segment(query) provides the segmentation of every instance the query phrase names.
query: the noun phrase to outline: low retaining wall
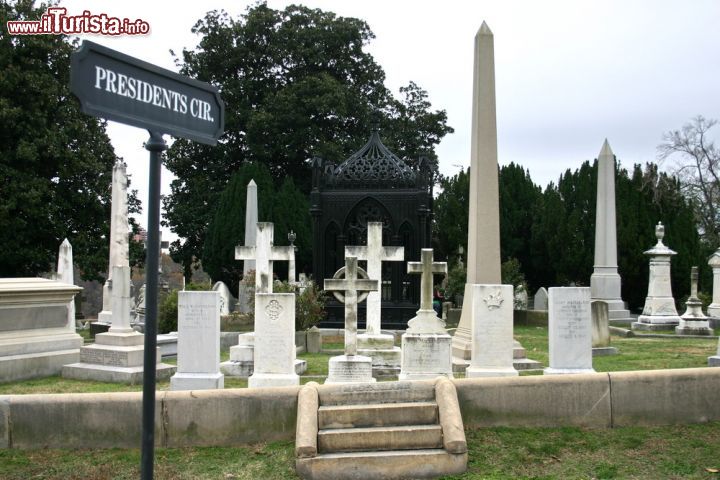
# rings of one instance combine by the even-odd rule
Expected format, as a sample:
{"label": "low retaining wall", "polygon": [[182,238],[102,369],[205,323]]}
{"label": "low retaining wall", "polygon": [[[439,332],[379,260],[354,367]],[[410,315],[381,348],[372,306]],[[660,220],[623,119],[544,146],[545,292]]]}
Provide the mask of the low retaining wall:
{"label": "low retaining wall", "polygon": [[[493,426],[533,427],[582,426],[599,428],[638,425],[657,425],[699,423],[720,420],[720,368],[687,369],[602,373],[581,375],[454,379],[465,427],[474,428]],[[226,446],[294,439],[295,433],[298,387],[237,389],[182,392],[156,392],[156,444],[161,447],[204,446]],[[0,448],[139,448],[141,435],[141,392],[126,393],[24,395],[0,396]],[[320,385],[319,390],[340,388]]]}

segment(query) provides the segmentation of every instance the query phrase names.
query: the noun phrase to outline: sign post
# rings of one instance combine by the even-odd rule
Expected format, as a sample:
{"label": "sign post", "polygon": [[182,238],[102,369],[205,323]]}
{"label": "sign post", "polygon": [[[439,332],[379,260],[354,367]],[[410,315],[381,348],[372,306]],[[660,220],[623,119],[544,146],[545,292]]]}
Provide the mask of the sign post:
{"label": "sign post", "polygon": [[151,134],[144,147],[149,151],[148,246],[146,254],[146,298],[141,455],[141,479],[148,480],[153,479],[155,406],[157,349],[158,280],[160,208],[161,154],[167,147],[162,134],[169,134],[215,146],[224,128],[224,105],[216,88],[206,83],[189,78],[91,42],[85,40],[79,50],[72,54],[70,89],[79,100],[83,111],[90,115],[146,129]]}

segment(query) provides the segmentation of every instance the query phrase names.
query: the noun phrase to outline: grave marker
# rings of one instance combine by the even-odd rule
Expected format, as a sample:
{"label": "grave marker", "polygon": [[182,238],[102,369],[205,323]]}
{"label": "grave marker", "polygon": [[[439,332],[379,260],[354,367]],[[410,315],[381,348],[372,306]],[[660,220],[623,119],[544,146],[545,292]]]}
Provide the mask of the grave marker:
{"label": "grave marker", "polygon": [[592,373],[592,342],[590,300],[590,287],[554,287],[549,289],[549,360],[550,366],[544,370],[544,374],[561,374]]}

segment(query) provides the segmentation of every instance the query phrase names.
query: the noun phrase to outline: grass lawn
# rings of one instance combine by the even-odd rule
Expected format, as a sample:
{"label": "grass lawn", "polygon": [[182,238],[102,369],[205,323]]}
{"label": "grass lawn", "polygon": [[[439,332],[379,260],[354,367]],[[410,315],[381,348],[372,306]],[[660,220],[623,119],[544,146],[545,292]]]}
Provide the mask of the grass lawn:
{"label": "grass lawn", "polygon": [[[468,473],[446,479],[635,479],[718,479],[720,435],[720,422],[701,425],[643,428],[631,427],[595,430],[576,428],[492,428],[466,431],[469,450]],[[298,478],[294,473],[293,442],[283,442],[236,448],[214,447],[156,450],[155,470],[157,479],[222,479],[277,480]],[[0,450],[0,478],[9,480],[34,478],[51,479],[134,479],[139,477],[140,450],[111,449],[107,450]]]}

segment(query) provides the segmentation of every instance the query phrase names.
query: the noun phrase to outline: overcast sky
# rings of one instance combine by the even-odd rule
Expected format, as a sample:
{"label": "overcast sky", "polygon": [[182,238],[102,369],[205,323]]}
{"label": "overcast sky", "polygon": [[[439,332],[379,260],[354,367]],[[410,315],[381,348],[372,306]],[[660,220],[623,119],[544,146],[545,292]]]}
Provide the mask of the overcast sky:
{"label": "overcast sky", "polygon": [[[365,20],[377,37],[366,47],[386,73],[386,84],[397,96],[399,88],[412,80],[428,92],[433,109],[444,109],[456,133],[446,136],[437,149],[442,174],[450,175],[469,165],[473,50],[473,38],[484,19],[495,35],[498,150],[500,164],[518,163],[528,168],[534,181],[544,187],[567,169],[576,169],[584,160],[596,158],[606,137],[623,166],[655,160],[663,132],[678,128],[697,115],[720,119],[720,0],[666,1],[537,1],[307,0],[292,2],[269,0],[267,5],[278,10],[293,2]],[[113,38],[94,35],[83,37],[177,72],[169,51],[195,47],[200,39],[189,30],[208,10],[223,9],[236,18],[251,2],[226,0],[189,2],[147,1],[101,2],[66,0],[61,3],[71,15],[85,11],[148,21],[151,31],[147,36]],[[147,152],[142,148],[147,132],[111,122],[108,129],[115,151],[127,161],[133,184],[145,206],[147,195]],[[170,173],[163,170],[163,194],[169,194]],[[139,222],[146,225],[145,210]]]}

